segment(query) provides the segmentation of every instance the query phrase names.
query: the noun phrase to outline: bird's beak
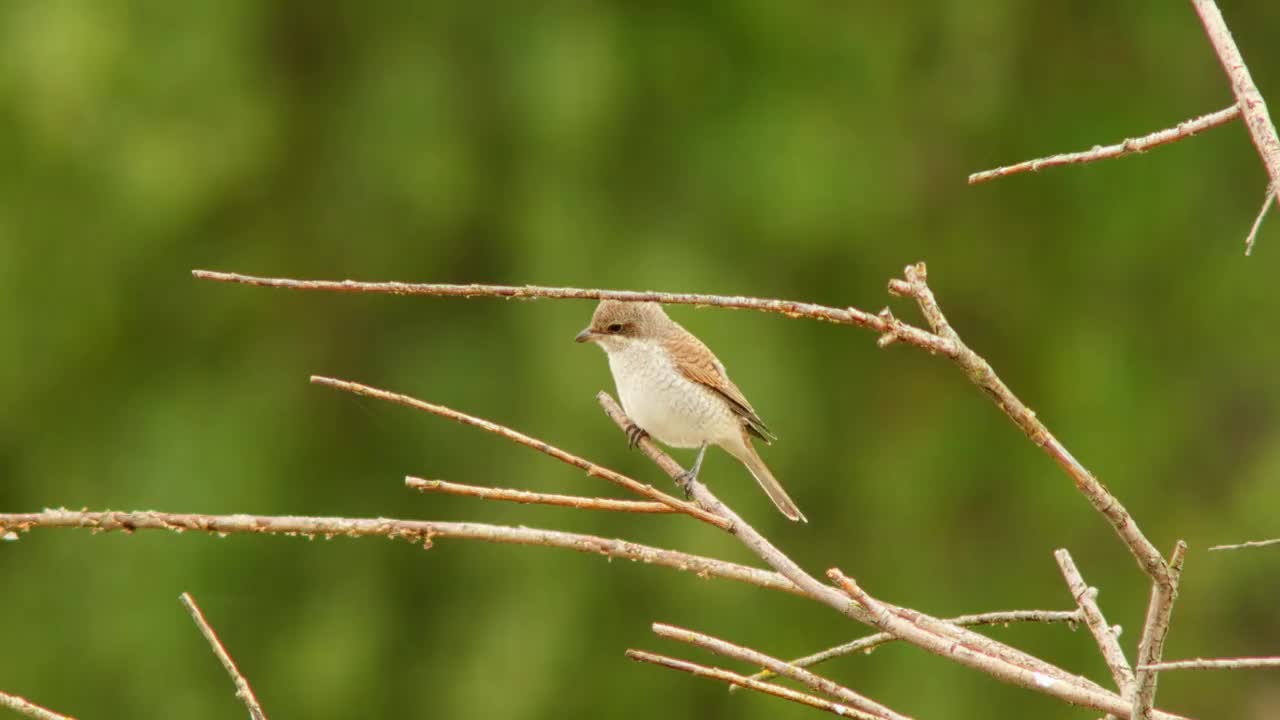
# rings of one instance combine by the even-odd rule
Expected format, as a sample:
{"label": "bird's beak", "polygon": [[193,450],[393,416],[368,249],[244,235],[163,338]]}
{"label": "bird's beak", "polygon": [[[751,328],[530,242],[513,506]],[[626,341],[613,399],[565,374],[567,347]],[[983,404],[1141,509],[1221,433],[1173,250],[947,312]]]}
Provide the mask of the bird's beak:
{"label": "bird's beak", "polygon": [[595,334],[589,326],[575,336],[574,341],[578,343],[588,342],[594,340]]}

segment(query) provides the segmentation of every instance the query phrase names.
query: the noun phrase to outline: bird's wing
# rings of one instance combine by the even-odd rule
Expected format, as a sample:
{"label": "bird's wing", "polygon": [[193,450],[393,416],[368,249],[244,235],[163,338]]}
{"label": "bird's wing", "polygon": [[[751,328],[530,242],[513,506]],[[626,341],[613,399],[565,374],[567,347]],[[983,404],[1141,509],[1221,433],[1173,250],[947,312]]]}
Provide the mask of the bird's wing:
{"label": "bird's wing", "polygon": [[681,342],[670,343],[668,347],[680,372],[687,378],[716,392],[727,401],[734,412],[743,419],[747,431],[769,444],[776,438],[757,414],[743,393],[729,378],[723,366],[706,345],[694,336],[681,328],[684,336]]}

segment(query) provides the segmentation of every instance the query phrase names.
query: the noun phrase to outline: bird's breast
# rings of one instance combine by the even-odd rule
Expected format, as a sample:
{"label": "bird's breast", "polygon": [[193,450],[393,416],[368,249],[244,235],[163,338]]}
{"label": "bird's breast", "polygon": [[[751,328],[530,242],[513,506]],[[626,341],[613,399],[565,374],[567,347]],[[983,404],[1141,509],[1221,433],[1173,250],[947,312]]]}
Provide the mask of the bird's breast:
{"label": "bird's breast", "polygon": [[675,366],[669,354],[656,342],[637,341],[609,353],[609,362],[623,407],[634,422],[661,442],[674,447],[695,447],[707,442],[715,444],[734,437],[741,432],[739,422],[725,401],[710,389],[685,377]]}

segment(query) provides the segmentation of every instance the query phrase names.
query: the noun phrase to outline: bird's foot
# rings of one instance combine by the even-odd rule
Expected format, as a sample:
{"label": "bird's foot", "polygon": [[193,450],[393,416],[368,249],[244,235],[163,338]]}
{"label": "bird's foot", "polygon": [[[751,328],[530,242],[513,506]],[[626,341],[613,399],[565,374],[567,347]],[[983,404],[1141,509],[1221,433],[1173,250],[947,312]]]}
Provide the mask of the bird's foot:
{"label": "bird's foot", "polygon": [[642,439],[649,435],[645,430],[634,423],[630,423],[625,430],[628,441],[628,445],[633,449],[637,447]]}
{"label": "bird's foot", "polygon": [[696,481],[697,477],[695,473],[691,470],[685,470],[678,475],[675,479],[677,484],[683,492],[685,499],[692,500],[692,484]]}

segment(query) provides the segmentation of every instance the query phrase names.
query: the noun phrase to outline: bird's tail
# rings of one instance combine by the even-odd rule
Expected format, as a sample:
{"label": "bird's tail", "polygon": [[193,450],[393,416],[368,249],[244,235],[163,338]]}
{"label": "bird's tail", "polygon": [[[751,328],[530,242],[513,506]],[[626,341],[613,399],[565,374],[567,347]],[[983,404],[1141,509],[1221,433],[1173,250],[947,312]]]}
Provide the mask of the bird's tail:
{"label": "bird's tail", "polygon": [[732,454],[745,464],[758,483],[782,514],[793,521],[806,522],[808,521],[774,476],[770,470],[752,446],[750,439],[744,436],[742,445],[738,447],[726,447]]}

